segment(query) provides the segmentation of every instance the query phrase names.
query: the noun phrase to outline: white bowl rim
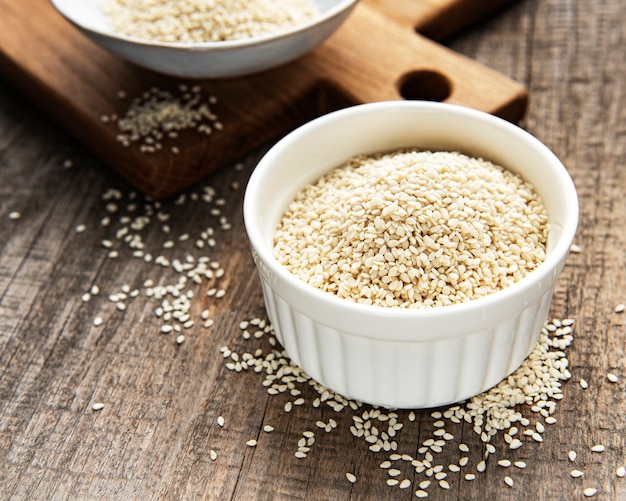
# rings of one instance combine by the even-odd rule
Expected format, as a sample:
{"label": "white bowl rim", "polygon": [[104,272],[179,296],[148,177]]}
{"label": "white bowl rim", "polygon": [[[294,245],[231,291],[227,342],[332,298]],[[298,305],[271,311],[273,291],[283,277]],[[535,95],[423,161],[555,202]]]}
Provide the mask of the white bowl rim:
{"label": "white bowl rim", "polygon": [[[303,293],[310,294],[318,301],[349,310],[357,314],[374,315],[391,319],[395,318],[416,320],[435,319],[443,315],[464,314],[479,310],[488,311],[498,303],[536,286],[549,278],[567,255],[577,229],[579,205],[574,183],[564,165],[548,147],[524,129],[499,117],[461,105],[427,101],[385,101],[354,105],[319,117],[301,126],[280,139],[261,159],[252,173],[245,191],[243,208],[244,224],[253,250],[272,273]],[[566,215],[560,237],[543,262],[523,278],[506,288],[485,296],[465,302],[450,305],[419,308],[385,307],[364,304],[341,298],[304,282],[284,268],[274,257],[272,247],[265,246],[264,239],[256,225],[248,224],[253,220],[258,198],[263,195],[255,191],[256,184],[283,150],[328,122],[380,111],[401,111],[410,109],[422,111],[456,114],[483,121],[505,130],[541,153],[554,168],[563,184],[562,193],[567,206]]]}
{"label": "white bowl rim", "polygon": [[214,42],[168,42],[151,40],[130,36],[111,30],[106,31],[92,27],[78,21],[71,12],[61,6],[63,2],[58,0],[49,0],[56,10],[64,16],[68,21],[87,32],[93,33],[105,38],[123,41],[127,43],[148,48],[154,47],[177,51],[197,52],[214,51],[228,51],[272,43],[292,36],[298,33],[309,31],[333,18],[356,4],[360,0],[338,0],[337,4],[324,13],[305,23],[301,23],[289,29],[261,36],[235,40],[229,40]]}

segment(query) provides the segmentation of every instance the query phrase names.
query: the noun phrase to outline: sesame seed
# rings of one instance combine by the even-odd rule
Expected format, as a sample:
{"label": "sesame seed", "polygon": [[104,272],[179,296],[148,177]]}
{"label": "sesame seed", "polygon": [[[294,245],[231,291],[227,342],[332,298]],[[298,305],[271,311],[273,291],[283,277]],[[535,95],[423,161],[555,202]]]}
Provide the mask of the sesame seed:
{"label": "sesame seed", "polygon": [[220,415],[220,416],[217,417],[216,422],[219,425],[217,426],[223,427],[225,425],[225,421],[224,417]]}
{"label": "sesame seed", "polygon": [[513,479],[509,476],[505,476],[504,478],[504,482],[510,487],[511,487],[515,484],[514,483]]}
{"label": "sesame seed", "polygon": [[355,475],[353,473],[347,472],[346,475],[346,477],[350,483],[355,483],[357,479]]}
{"label": "sesame seed", "polygon": [[471,473],[468,473],[464,475],[465,480],[466,480],[470,481],[475,480],[476,477],[475,474]]}
{"label": "sesame seed", "polygon": [[450,489],[450,485],[449,484],[446,480],[439,480],[439,483],[440,487],[447,490]]}
{"label": "sesame seed", "polygon": [[176,341],[176,343],[180,345],[181,344],[185,341],[185,336],[181,334],[182,335],[177,336]]}
{"label": "sesame seed", "polygon": [[623,466],[619,466],[616,470],[616,476],[622,478],[626,476],[626,467],[622,465]]}
{"label": "sesame seed", "polygon": [[618,382],[618,376],[612,373],[608,373],[607,376],[607,380],[612,383],[614,383]]}
{"label": "sesame seed", "polygon": [[582,252],[582,248],[579,245],[575,244],[571,244],[570,249],[571,252],[574,253],[580,253]]}
{"label": "sesame seed", "polygon": [[265,432],[270,433],[274,431],[274,427],[270,425],[265,425],[263,428],[263,429]]}
{"label": "sesame seed", "polygon": [[94,318],[93,323],[94,326],[98,326],[102,325],[103,321],[102,317],[98,316]]}
{"label": "sesame seed", "polygon": [[17,220],[21,218],[21,213],[17,211],[13,211],[8,214],[8,218],[11,220]]}
{"label": "sesame seed", "polygon": [[597,494],[597,490],[594,488],[587,488],[585,489],[584,489],[583,493],[585,497],[592,497],[596,495]]}
{"label": "sesame seed", "polygon": [[588,388],[588,382],[584,379],[580,379],[579,385],[580,383],[581,388],[586,389]]}
{"label": "sesame seed", "polygon": [[253,439],[246,441],[246,445],[250,447],[255,447],[257,444],[257,440]]}
{"label": "sesame seed", "polygon": [[604,445],[595,445],[591,447],[591,451],[595,453],[599,453],[604,452],[606,448],[605,447]]}
{"label": "sesame seed", "polygon": [[211,449],[209,453],[209,456],[212,461],[215,461],[217,458],[217,452],[215,450]]}
{"label": "sesame seed", "polygon": [[424,490],[420,489],[415,492],[415,496],[418,498],[424,498],[428,497],[428,492]]}
{"label": "sesame seed", "polygon": [[498,465],[502,466],[503,467],[507,467],[511,466],[511,461],[506,459],[503,459],[498,461]]}
{"label": "sesame seed", "polygon": [[513,463],[514,465],[515,466],[520,469],[523,469],[527,467],[527,464],[523,461],[517,461]]}
{"label": "sesame seed", "polygon": [[570,475],[574,478],[579,478],[583,476],[584,474],[582,471],[574,469],[575,470],[571,470]]}
{"label": "sesame seed", "polygon": [[97,411],[101,410],[104,408],[104,404],[102,403],[94,403],[92,406],[92,410]]}

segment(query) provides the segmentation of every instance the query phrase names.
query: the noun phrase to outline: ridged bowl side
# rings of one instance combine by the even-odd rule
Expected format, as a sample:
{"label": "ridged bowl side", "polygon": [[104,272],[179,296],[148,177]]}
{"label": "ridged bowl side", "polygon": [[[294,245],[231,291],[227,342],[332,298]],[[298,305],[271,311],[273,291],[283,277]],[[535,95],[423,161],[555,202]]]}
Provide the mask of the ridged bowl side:
{"label": "ridged bowl side", "polygon": [[441,406],[465,400],[490,388],[515,371],[530,353],[538,341],[540,330],[547,316],[554,289],[547,290],[515,315],[511,316],[487,329],[475,330],[470,326],[456,337],[424,341],[389,341],[360,336],[356,333],[339,331],[311,318],[304,313],[295,309],[262,280],[266,307],[278,339],[294,362],[310,376],[330,389],[346,397],[375,405],[398,408],[425,408]]}

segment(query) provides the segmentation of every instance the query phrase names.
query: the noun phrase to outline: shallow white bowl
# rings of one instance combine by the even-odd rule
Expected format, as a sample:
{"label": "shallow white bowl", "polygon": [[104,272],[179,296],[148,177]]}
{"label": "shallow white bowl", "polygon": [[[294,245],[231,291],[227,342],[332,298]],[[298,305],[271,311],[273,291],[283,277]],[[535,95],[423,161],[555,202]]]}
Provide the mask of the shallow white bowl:
{"label": "shallow white bowl", "polygon": [[[261,281],[268,314],[279,340],[290,357],[313,378],[342,395],[376,405],[404,408],[423,408],[440,406],[463,400],[487,390],[518,368],[534,347],[547,316],[558,274],[562,269],[577,227],[578,201],[574,185],[564,166],[548,148],[518,126],[479,111],[442,103],[397,101],[360,105],[323,116],[299,128],[278,142],[261,160],[251,176],[244,198],[244,221]],[[458,151],[488,159],[522,175],[542,196],[548,212],[550,228],[546,260],[535,270],[514,285],[488,296],[462,304],[424,309],[386,308],[355,303],[305,284],[281,266],[273,256],[273,235],[285,209],[299,190],[355,154],[379,152],[404,147]]]}
{"label": "shallow white bowl", "polygon": [[286,31],[270,35],[243,40],[199,43],[172,43],[149,41],[113,32],[101,8],[107,0],[50,0],[53,6],[88,38],[110,52],[137,65],[168,75],[189,78],[222,78],[239,77],[267,70],[296,59],[325,41],[343,23],[359,0],[315,0],[319,14],[314,20]]}

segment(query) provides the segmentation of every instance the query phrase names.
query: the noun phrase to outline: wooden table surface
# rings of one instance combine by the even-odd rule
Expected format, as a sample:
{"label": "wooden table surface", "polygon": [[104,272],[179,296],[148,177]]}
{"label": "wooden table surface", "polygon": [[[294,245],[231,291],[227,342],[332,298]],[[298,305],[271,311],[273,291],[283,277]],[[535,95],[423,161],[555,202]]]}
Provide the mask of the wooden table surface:
{"label": "wooden table surface", "polygon": [[[595,499],[626,499],[626,480],[615,473],[625,460],[626,409],[625,316],[614,309],[626,299],[626,64],[626,14],[621,1],[524,0],[449,42],[451,47],[527,85],[531,103],[523,126],[549,146],[565,163],[577,186],[582,211],[576,245],[560,277],[550,316],[575,319],[573,344],[565,349],[572,377],[563,383],[563,395],[539,442],[524,436],[524,447],[511,451],[502,432],[490,441],[495,448],[482,472],[475,470],[485,447],[470,425],[447,423],[451,445],[434,454],[433,463],[443,465],[450,489],[400,459],[393,464],[401,473],[397,478],[379,466],[391,453],[369,451],[367,442],[350,434],[353,417],[372,409],[368,406],[336,412],[324,402],[316,408],[317,391],[310,381],[293,381],[294,391],[267,393],[264,371],[238,370],[237,359],[223,357],[221,346],[239,354],[272,351],[270,334],[243,336],[240,322],[265,317],[260,289],[246,241],[241,214],[243,188],[261,150],[220,171],[185,193],[185,198],[156,204],[139,195],[31,104],[8,82],[0,81],[0,499],[281,499],[344,500],[414,499],[420,483],[430,478],[429,499],[584,499],[584,489],[596,488]],[[418,457],[418,447],[435,433],[431,411],[417,412],[414,422],[405,410],[396,412],[404,426],[395,438],[398,453]],[[294,456],[305,431],[312,431],[316,441],[303,459]],[[448,466],[459,462],[459,442],[469,445],[468,464],[461,472],[449,471]],[[211,278],[183,279],[203,265],[214,271]],[[524,460],[526,469],[499,466],[499,459]],[[168,307],[188,313],[191,327],[185,318],[166,319]],[[178,326],[186,339],[178,344],[178,332],[161,333],[162,325]],[[527,404],[518,409],[534,424],[537,414]],[[392,478],[411,481],[406,490],[386,484]],[[573,468],[585,473],[581,478],[571,478]],[[170,267],[159,264],[161,255],[169,259]],[[598,443],[605,446],[604,452],[591,452]],[[575,462],[568,459],[568,451],[577,451]],[[463,476],[471,471],[477,478],[471,482]],[[357,482],[351,483],[345,473],[354,473]]]}

